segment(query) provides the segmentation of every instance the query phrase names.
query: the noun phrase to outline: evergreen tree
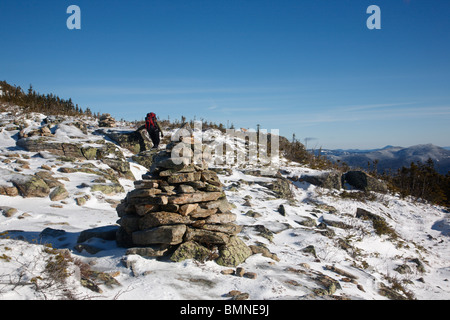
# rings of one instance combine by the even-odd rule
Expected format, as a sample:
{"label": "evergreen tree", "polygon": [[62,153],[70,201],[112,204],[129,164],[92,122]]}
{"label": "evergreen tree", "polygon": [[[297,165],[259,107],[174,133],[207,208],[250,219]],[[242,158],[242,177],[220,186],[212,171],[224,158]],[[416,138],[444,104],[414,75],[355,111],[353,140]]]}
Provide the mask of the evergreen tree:
{"label": "evergreen tree", "polygon": [[75,116],[83,114],[82,108],[77,105],[75,106],[70,97],[69,100],[62,99],[52,93],[46,94],[47,95],[36,93],[31,84],[26,94],[20,86],[14,86],[9,84],[5,81],[0,81],[0,85],[3,93],[0,97],[0,102],[9,103],[21,106],[27,112],[39,112],[48,115],[71,115]]}

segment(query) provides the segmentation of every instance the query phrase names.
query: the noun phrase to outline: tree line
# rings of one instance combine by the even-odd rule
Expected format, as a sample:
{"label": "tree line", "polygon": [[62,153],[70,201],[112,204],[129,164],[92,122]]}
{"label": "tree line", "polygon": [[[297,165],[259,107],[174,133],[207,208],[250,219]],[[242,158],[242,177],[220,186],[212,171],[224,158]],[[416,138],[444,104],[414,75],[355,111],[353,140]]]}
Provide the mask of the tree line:
{"label": "tree line", "polygon": [[11,85],[5,81],[0,81],[0,88],[1,92],[0,97],[0,102],[12,104],[20,106],[27,112],[37,112],[49,115],[87,116],[99,116],[92,113],[89,107],[84,110],[76,104],[74,104],[71,98],[67,99],[60,98],[60,97],[51,93],[49,94],[41,94],[35,91],[31,85],[26,92],[19,86]]}
{"label": "tree line", "polygon": [[407,196],[411,196],[417,199],[425,200],[435,204],[450,207],[450,171],[445,175],[441,174],[436,170],[434,161],[430,158],[424,163],[419,161],[415,163],[413,161],[408,168],[404,166],[393,173],[388,174],[384,173],[381,178],[388,182],[392,191],[397,192],[403,197]]}
{"label": "tree line", "polygon": [[[425,163],[419,162],[412,162],[409,167],[404,166],[397,170],[391,170],[387,172],[378,173],[377,168],[378,160],[373,161],[372,168],[369,162],[367,172],[371,175],[386,182],[393,193],[397,193],[402,197],[410,196],[418,200],[423,200],[438,205],[450,208],[450,171],[444,175],[438,172],[433,161],[430,157]],[[317,152],[309,152],[303,144],[296,139],[294,134],[292,141],[280,136],[280,150],[286,159],[304,164],[314,169],[325,170],[338,170],[345,172],[351,169],[345,162],[340,162],[334,163],[321,154],[320,150]]]}

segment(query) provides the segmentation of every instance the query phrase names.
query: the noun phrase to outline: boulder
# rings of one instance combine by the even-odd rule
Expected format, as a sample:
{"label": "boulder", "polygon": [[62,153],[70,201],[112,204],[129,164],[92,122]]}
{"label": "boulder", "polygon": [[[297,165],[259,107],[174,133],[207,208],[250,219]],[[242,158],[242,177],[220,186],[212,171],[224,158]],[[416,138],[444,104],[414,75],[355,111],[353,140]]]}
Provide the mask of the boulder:
{"label": "boulder", "polygon": [[364,220],[379,221],[383,221],[386,220],[382,217],[370,212],[366,210],[361,208],[357,208],[356,215],[356,217],[361,219]]}
{"label": "boulder", "polygon": [[242,263],[249,257],[252,255],[252,251],[241,239],[236,236],[231,236],[227,244],[224,245],[219,248],[219,258],[215,260],[217,264],[228,267],[235,267]]}
{"label": "boulder", "polygon": [[194,241],[187,241],[178,246],[178,247],[169,259],[175,262],[180,262],[189,259],[194,259],[198,261],[207,261],[211,254],[211,252],[209,249]]}
{"label": "boulder", "polygon": [[26,175],[17,175],[13,177],[10,180],[18,190],[21,195],[26,198],[35,197],[47,197],[50,192],[50,187],[46,184],[44,180],[36,176]]}
{"label": "boulder", "polygon": [[[34,137],[22,138],[17,141],[16,145],[30,152],[36,152],[47,151],[55,155],[63,157],[78,159],[87,159],[83,153],[84,151],[88,156],[90,161],[94,159],[93,155],[94,153],[93,147],[87,149],[80,143],[70,143],[62,142],[56,138],[50,137],[32,136]],[[95,149],[95,155],[97,155],[97,151]]]}
{"label": "boulder", "polygon": [[99,227],[82,231],[78,237],[77,242],[77,243],[81,243],[86,241],[92,238],[97,238],[109,241],[117,239],[116,238],[116,234],[118,230],[119,226],[101,226],[103,227]]}
{"label": "boulder", "polygon": [[17,188],[13,186],[0,186],[0,195],[8,196],[13,197],[18,196],[19,194],[19,192]]}
{"label": "boulder", "polygon": [[266,187],[274,193],[277,198],[287,199],[291,199],[293,197],[291,189],[290,190],[291,183],[288,179],[284,178],[275,178],[274,180],[269,182],[261,181],[256,181],[257,184],[261,185]]}
{"label": "boulder", "polygon": [[62,186],[57,186],[49,195],[50,200],[53,201],[59,201],[64,199],[68,197],[69,195],[68,191]]}
{"label": "boulder", "polygon": [[8,218],[11,217],[19,211],[15,208],[6,206],[0,206],[0,211],[3,215],[4,216]]}
{"label": "boulder", "polygon": [[356,189],[363,191],[371,191],[375,192],[386,193],[388,190],[386,183],[373,177],[366,173],[362,171],[349,171],[342,176],[343,184],[347,183],[347,184]]}
{"label": "boulder", "polygon": [[143,151],[133,156],[132,155],[132,160],[150,170],[151,166],[152,168],[153,160],[153,156],[156,154],[157,150],[150,150],[146,151]]}
{"label": "boulder", "polygon": [[62,146],[63,144],[57,140],[45,137],[38,137],[34,137],[22,138],[17,141],[16,145],[30,152],[39,152],[44,150],[56,155],[60,156],[64,156],[64,150]]}
{"label": "boulder", "polygon": [[341,177],[341,173],[336,171],[330,171],[332,172],[327,172],[316,175],[304,175],[299,178],[299,181],[304,181],[323,188],[332,189],[336,189],[340,190],[342,187]]}
{"label": "boulder", "polygon": [[103,158],[101,161],[108,166],[119,173],[121,176],[131,180],[135,180],[134,176],[131,171],[129,162],[124,159],[126,158],[120,157],[118,158],[113,158],[115,159],[109,158]]}
{"label": "boulder", "polygon": [[110,183],[108,184],[93,184],[91,187],[91,192],[95,192],[98,191],[106,195],[114,195],[125,192],[123,186],[119,183]]}
{"label": "boulder", "polygon": [[58,238],[66,235],[68,233],[64,230],[60,229],[55,229],[48,227],[49,228],[45,228],[39,235],[39,237],[40,239],[45,238],[50,238],[48,237],[54,238]]}
{"label": "boulder", "polygon": [[145,130],[128,131],[113,129],[101,129],[97,132],[104,134],[109,138],[115,142],[120,146],[127,149],[136,154],[150,150],[153,145],[148,136],[146,135]]}

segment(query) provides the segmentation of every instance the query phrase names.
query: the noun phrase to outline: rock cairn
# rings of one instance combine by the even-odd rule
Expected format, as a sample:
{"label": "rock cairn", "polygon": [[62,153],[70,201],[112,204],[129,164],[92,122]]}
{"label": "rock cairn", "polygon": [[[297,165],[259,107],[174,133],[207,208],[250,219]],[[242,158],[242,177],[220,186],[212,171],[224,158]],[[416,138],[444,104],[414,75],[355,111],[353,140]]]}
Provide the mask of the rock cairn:
{"label": "rock cairn", "polygon": [[102,114],[99,119],[99,126],[102,127],[116,127],[116,122],[114,118],[109,114]]}
{"label": "rock cairn", "polygon": [[228,266],[237,266],[253,253],[237,235],[241,231],[242,227],[235,224],[236,215],[230,211],[233,207],[227,200],[216,172],[208,169],[207,165],[204,161],[200,164],[194,163],[192,154],[173,157],[173,149],[194,151],[194,141],[192,137],[181,136],[178,140],[172,136],[172,142],[167,145],[166,149],[159,152],[153,156],[153,164],[150,172],[144,175],[142,180],[134,182],[136,188],[128,193],[126,197],[117,208],[120,228],[117,234],[118,245],[129,248],[127,254],[137,254],[150,257],[167,256],[173,261],[181,261],[187,259],[204,260],[215,260],[219,265]]}

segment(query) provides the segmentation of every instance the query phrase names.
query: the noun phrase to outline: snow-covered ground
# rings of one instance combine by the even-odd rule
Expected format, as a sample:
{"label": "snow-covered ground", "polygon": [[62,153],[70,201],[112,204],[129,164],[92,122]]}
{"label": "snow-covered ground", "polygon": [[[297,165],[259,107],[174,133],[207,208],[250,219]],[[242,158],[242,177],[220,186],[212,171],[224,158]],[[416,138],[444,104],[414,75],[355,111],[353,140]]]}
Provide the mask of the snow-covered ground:
{"label": "snow-covered ground", "polygon": [[[14,208],[17,212],[0,214],[0,299],[59,299],[66,298],[102,300],[218,300],[229,299],[228,292],[235,290],[248,294],[249,300],[298,299],[354,299],[377,300],[388,299],[381,289],[402,286],[396,293],[423,300],[450,299],[450,284],[449,215],[443,208],[401,199],[393,195],[376,195],[376,201],[360,201],[339,197],[340,191],[320,188],[305,182],[293,182],[291,188],[295,198],[291,200],[277,198],[265,184],[274,178],[253,176],[235,165],[219,175],[228,199],[235,207],[232,211],[237,215],[237,224],[244,226],[239,236],[249,245],[262,245],[275,256],[252,255],[240,266],[247,272],[256,273],[256,278],[224,274],[231,268],[219,266],[214,261],[201,262],[189,260],[177,263],[164,259],[152,259],[134,255],[125,255],[126,249],[118,247],[115,242],[92,237],[87,243],[102,250],[96,253],[76,250],[77,238],[84,229],[116,225],[118,217],[114,207],[134,186],[131,180],[119,179],[125,191],[115,195],[106,195],[98,191],[92,192],[88,186],[99,177],[95,174],[80,172],[65,173],[58,170],[62,167],[76,167],[87,163],[98,168],[106,165],[96,160],[77,162],[64,162],[49,153],[28,152],[15,146],[19,131],[11,125],[11,114],[2,112],[0,118],[0,186],[13,186],[9,181],[10,173],[31,174],[40,171],[43,165],[49,166],[53,175],[69,191],[69,197],[60,201],[52,201],[48,198],[27,198],[0,195],[0,207]],[[56,138],[63,140],[79,139],[91,143],[105,138],[93,133],[96,124],[92,121],[87,134],[71,125],[69,118],[52,132]],[[111,286],[95,279],[102,292],[95,292],[80,284],[80,266],[86,266],[115,278],[117,282]],[[375,234],[371,221],[356,218],[356,208],[361,208],[383,217],[399,237],[395,239]],[[53,249],[68,249],[66,272],[68,276],[63,284],[57,282],[49,272],[49,263],[61,257],[61,252]],[[298,164],[282,161],[283,176],[287,177],[321,173]],[[131,163],[131,170],[137,180],[148,170],[129,159],[132,153],[118,147]],[[338,285],[332,295],[317,294],[327,277]],[[40,127],[44,116],[32,115],[27,120],[29,131]],[[85,196],[87,200],[83,206],[77,205],[75,198]],[[347,228],[331,227],[330,221],[343,224]],[[329,226],[322,230],[317,226],[325,221]],[[304,251],[310,246],[314,246],[315,254]],[[323,230],[332,230],[335,234],[323,234]],[[285,212],[279,213],[280,204],[284,206]],[[398,266],[402,266],[406,273],[400,273]],[[305,221],[313,222],[315,226],[308,226]]]}

